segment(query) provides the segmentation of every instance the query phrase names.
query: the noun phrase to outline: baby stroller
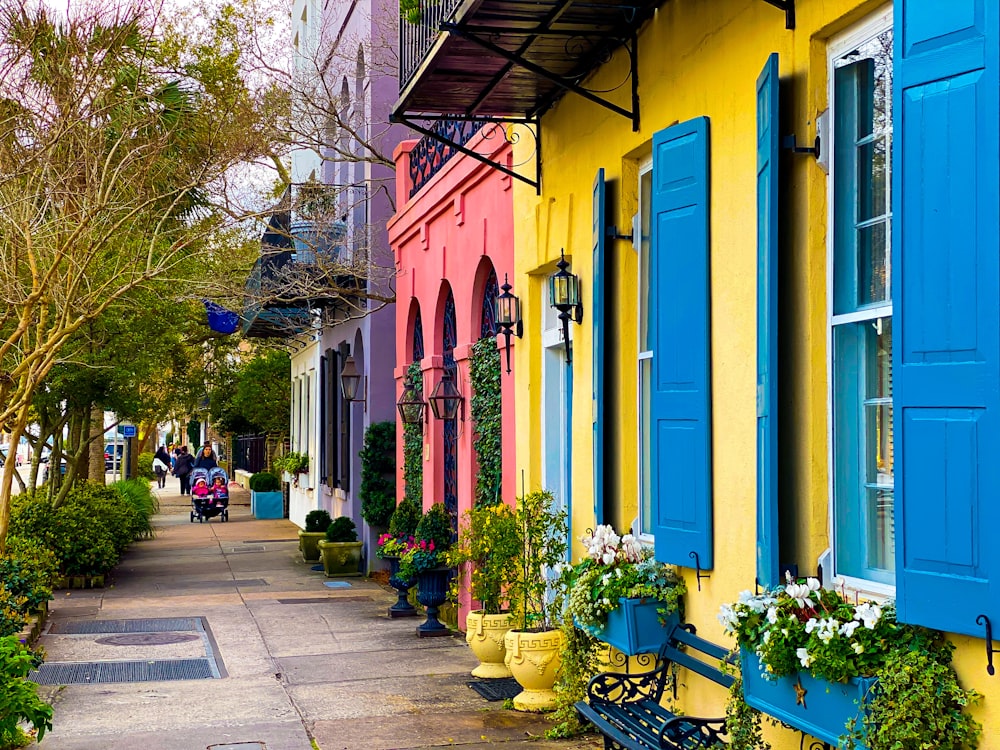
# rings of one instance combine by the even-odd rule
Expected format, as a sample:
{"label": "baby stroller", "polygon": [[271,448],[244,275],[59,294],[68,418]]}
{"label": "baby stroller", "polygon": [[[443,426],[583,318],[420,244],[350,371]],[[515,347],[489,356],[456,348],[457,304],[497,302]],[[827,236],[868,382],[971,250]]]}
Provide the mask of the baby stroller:
{"label": "baby stroller", "polygon": [[199,522],[219,516],[223,522],[229,521],[229,512],[228,477],[224,469],[218,468],[208,469],[196,468],[191,471],[191,489],[192,507],[190,518],[192,524],[197,517]]}

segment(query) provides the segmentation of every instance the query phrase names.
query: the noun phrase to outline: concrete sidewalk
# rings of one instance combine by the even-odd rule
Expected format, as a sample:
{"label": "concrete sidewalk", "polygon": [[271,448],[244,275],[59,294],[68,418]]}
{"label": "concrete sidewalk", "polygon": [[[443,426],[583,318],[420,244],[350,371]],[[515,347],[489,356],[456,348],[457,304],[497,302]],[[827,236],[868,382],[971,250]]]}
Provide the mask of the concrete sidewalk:
{"label": "concrete sidewalk", "polygon": [[[45,750],[311,750],[465,747],[599,748],[594,739],[571,742],[529,741],[549,726],[542,718],[503,710],[500,703],[486,701],[467,686],[475,659],[461,638],[417,639],[414,631],[418,618],[389,620],[385,610],[396,598],[392,591],[365,579],[341,579],[342,588],[326,587],[327,578],[303,562],[297,548],[296,527],[286,520],[255,520],[249,515],[249,498],[234,490],[230,522],[190,523],[188,498],[178,496],[176,480],[170,480],[161,497],[157,539],[135,544],[113,574],[113,584],[104,590],[58,591],[41,644],[47,650],[46,669],[75,670],[93,681],[83,684],[43,685],[39,691],[55,706],[54,728],[39,746]],[[204,679],[165,680],[160,673],[141,674],[162,666],[209,669],[214,675]],[[100,670],[137,669],[134,682],[99,682]]]}

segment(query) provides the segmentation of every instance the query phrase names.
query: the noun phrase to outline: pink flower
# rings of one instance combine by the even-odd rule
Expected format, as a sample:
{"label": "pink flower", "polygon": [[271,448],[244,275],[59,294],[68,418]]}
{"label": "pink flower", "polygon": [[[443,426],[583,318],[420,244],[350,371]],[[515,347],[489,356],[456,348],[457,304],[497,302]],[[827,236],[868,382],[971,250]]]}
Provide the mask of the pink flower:
{"label": "pink flower", "polygon": [[428,548],[430,551],[434,551],[435,547],[434,548],[434,543],[435,542],[431,541]]}

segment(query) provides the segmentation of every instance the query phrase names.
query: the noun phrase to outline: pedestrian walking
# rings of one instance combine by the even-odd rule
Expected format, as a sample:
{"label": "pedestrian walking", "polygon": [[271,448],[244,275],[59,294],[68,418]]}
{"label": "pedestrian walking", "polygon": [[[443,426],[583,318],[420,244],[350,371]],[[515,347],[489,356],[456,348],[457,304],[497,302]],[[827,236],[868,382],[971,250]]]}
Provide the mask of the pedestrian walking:
{"label": "pedestrian walking", "polygon": [[180,495],[190,495],[190,474],[194,466],[194,458],[188,451],[187,446],[181,446],[180,453],[177,457],[174,468],[174,475],[178,477],[180,481]]}
{"label": "pedestrian walking", "polygon": [[171,468],[171,460],[165,446],[161,445],[158,449],[154,456],[153,463],[153,470],[157,480],[158,488],[163,489],[165,486],[166,476]]}
{"label": "pedestrian walking", "polygon": [[195,459],[194,468],[200,468],[209,469],[216,468],[218,465],[215,454],[210,443],[206,441],[197,458]]}

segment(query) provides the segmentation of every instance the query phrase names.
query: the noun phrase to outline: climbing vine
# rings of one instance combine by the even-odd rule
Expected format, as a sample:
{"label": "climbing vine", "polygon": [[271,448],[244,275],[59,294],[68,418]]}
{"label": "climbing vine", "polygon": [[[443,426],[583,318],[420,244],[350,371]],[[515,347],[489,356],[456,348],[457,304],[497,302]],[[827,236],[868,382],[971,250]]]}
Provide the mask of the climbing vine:
{"label": "climbing vine", "polygon": [[[404,496],[417,503],[417,507],[422,507],[423,465],[423,422],[414,424],[404,423],[403,440],[404,470]],[[406,377],[419,386],[418,390],[422,391],[422,373],[418,363],[411,363],[407,370]]]}
{"label": "climbing vine", "polygon": [[500,356],[495,337],[484,337],[473,345],[470,358],[470,375],[473,392],[471,400],[471,416],[475,426],[475,436],[473,444],[478,463],[478,470],[476,479],[475,502],[476,507],[497,504],[501,499],[502,463],[502,412]]}
{"label": "climbing vine", "polygon": [[361,515],[370,526],[386,527],[396,506],[395,454],[396,448],[396,435],[395,422],[388,422],[371,423],[365,433],[363,447],[359,455],[361,460],[361,483],[359,493],[361,504]]}

